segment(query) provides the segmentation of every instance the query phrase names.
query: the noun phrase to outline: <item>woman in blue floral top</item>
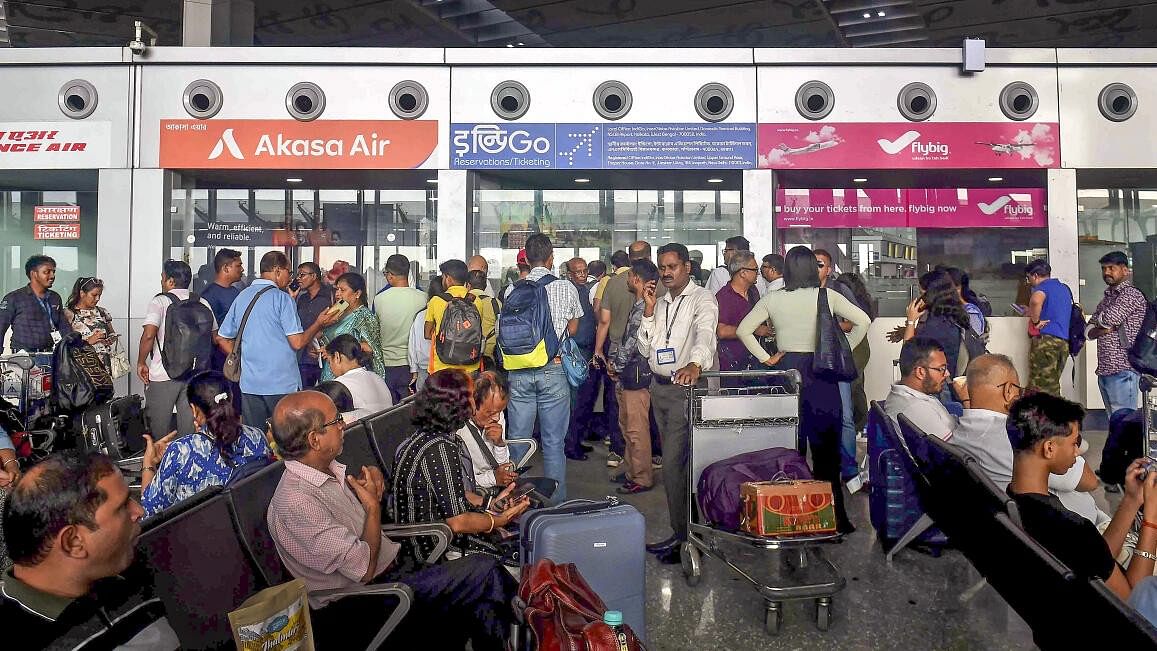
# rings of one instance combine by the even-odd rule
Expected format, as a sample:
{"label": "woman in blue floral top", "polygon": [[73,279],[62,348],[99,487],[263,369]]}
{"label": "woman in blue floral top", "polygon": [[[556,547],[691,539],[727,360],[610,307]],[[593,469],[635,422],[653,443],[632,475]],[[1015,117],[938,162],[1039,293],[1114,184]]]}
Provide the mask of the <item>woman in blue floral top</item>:
{"label": "woman in blue floral top", "polygon": [[142,504],[147,518],[208,487],[225,485],[236,468],[258,459],[271,459],[271,450],[261,430],[241,424],[240,396],[220,372],[207,371],[196,375],[188,383],[187,391],[197,432],[179,436],[175,431],[156,441],[147,435],[142,471]]}

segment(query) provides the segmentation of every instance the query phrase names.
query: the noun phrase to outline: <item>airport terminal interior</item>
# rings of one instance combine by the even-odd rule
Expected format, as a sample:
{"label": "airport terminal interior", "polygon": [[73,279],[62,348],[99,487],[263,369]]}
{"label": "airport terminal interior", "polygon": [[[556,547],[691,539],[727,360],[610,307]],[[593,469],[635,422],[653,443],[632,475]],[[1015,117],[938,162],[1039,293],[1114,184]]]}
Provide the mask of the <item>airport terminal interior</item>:
{"label": "airport terminal interior", "polygon": [[[312,612],[316,648],[396,648],[454,620],[465,649],[1060,649],[1101,642],[1157,648],[1157,521],[1157,485],[1128,462],[1157,458],[1150,434],[1150,380],[1157,377],[1157,183],[1157,1],[1103,0],[0,0],[0,470],[2,510],[0,620],[16,649],[197,649],[294,642],[302,612]],[[330,558],[326,578],[301,559],[334,541],[283,525],[275,507],[288,483],[325,482],[330,462],[385,473],[378,505],[362,506],[374,479],[336,477],[341,514],[393,524],[435,523],[421,535],[449,542],[448,555],[432,563],[406,544],[412,566],[451,572],[482,556],[494,564],[501,607],[441,593],[393,564],[390,540],[342,524],[357,572]],[[55,458],[80,464],[72,449],[104,455],[142,509],[119,548],[126,561],[90,561],[101,511],[66,510],[70,526],[31,525]],[[436,481],[420,491],[429,520],[404,520],[410,447],[453,407],[427,404],[453,369],[479,369],[509,382],[510,405],[487,413],[488,395],[470,395],[469,410],[496,420],[459,420],[452,499]],[[390,409],[341,409],[338,398],[294,447],[284,409],[320,378],[342,387],[343,363],[382,386]],[[1000,422],[1039,395],[1054,412],[1081,406],[1079,448],[1061,469],[1054,450],[1071,432],[1001,425],[990,457],[965,447],[967,423],[982,411]],[[201,335],[183,376],[171,370],[165,292],[232,292]],[[598,603],[578,608],[569,582],[543,616],[539,583],[544,560],[575,564]],[[380,584],[401,585],[373,607],[341,610],[316,590]],[[480,462],[511,481],[546,477],[517,501],[476,487]],[[966,392],[990,367],[1006,373],[997,412],[971,406]],[[775,450],[797,457],[807,477],[743,465],[733,455]],[[230,455],[189,440],[244,442],[251,432],[262,463],[241,474]],[[78,614],[113,574],[133,592],[98,617]],[[825,280],[838,320],[816,307],[783,298]],[[211,454],[215,471],[154,443],[191,423],[181,455]],[[726,527],[707,492],[724,472],[733,483]],[[517,308],[524,287],[538,338],[521,354],[512,334],[532,318]],[[282,321],[262,316],[250,287],[274,286]],[[49,564],[94,579],[77,590],[53,589]],[[855,366],[837,382],[818,354],[829,346]],[[483,343],[462,354],[441,328],[451,322]],[[211,433],[221,402],[235,402],[231,438]],[[35,614],[26,642],[3,621],[7,613]],[[500,464],[474,425],[512,442]],[[364,642],[338,635],[335,621],[373,625]],[[555,607],[590,625],[586,636],[551,619]],[[917,415],[931,403],[951,426],[938,433]],[[224,388],[202,407],[193,386],[217,378]],[[776,348],[777,334],[804,328],[801,348]],[[344,412],[344,446],[321,442]],[[901,418],[885,408],[899,393],[914,401]],[[154,512],[159,484],[181,497]],[[246,629],[243,604],[271,612]],[[448,283],[473,285],[481,299],[462,299]],[[929,333],[936,318],[949,325],[946,345]],[[625,362],[652,379],[628,386]],[[621,345],[629,350],[613,378],[606,372]],[[539,288],[540,266],[563,280]],[[187,477],[158,479],[182,462]],[[304,541],[293,559],[284,536]],[[507,523],[519,500],[533,506]],[[553,257],[538,261],[545,234]],[[436,518],[445,501],[462,509]]]}

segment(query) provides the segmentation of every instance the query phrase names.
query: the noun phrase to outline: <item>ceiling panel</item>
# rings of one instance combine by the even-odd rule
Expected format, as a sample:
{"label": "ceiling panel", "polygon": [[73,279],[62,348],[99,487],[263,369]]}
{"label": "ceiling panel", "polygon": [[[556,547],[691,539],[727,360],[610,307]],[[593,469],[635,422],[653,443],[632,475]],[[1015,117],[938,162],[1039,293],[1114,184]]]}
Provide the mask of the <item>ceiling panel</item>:
{"label": "ceiling panel", "polygon": [[[651,47],[660,46],[746,47],[839,46],[842,42],[822,3],[816,0],[490,0],[492,5],[545,39],[547,44],[561,47],[584,46]],[[879,5],[914,7],[915,14],[926,23],[928,40],[921,44],[955,46],[965,37],[986,37],[990,46],[1147,47],[1157,46],[1157,1],[1131,0],[906,0],[902,3],[880,0]],[[389,46],[458,47],[473,42],[453,22],[437,18],[437,7],[454,7],[467,0],[445,0],[445,4],[422,7],[426,0],[255,0],[255,44],[283,46]],[[132,38],[132,21],[140,19],[158,32],[160,45],[180,44],[182,0],[6,0],[12,45],[28,47],[122,45]],[[833,0],[828,6],[858,5],[876,7],[872,0]],[[855,16],[858,28],[871,27],[872,18],[861,21]]]}

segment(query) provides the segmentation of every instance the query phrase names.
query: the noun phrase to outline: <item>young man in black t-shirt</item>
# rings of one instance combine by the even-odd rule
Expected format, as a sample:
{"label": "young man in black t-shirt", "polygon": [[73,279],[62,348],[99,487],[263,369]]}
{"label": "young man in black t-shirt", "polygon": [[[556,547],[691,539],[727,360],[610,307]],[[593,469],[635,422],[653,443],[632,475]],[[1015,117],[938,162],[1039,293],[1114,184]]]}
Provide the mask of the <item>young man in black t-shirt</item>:
{"label": "young man in black t-shirt", "polygon": [[[1016,501],[1025,531],[1082,579],[1101,578],[1121,599],[1127,599],[1134,585],[1144,577],[1152,575],[1157,554],[1157,471],[1151,472],[1143,482],[1140,477],[1147,461],[1136,460],[1126,473],[1125,496],[1103,536],[1090,521],[1064,507],[1057,497],[1048,492],[1049,473],[1063,474],[1075,464],[1081,441],[1080,427],[1086,412],[1079,404],[1044,393],[1037,393],[1022,398],[1012,405],[1007,422],[1007,431],[1014,453],[1013,476],[1007,492]],[[1139,509],[1144,517],[1136,549],[1126,572],[1115,561]]]}

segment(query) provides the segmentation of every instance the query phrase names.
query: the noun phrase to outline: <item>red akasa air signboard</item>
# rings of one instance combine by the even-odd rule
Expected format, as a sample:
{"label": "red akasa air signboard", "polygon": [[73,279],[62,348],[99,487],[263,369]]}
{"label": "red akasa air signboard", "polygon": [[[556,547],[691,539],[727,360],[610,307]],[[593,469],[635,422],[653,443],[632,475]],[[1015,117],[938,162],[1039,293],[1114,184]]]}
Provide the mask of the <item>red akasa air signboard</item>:
{"label": "red akasa air signboard", "polygon": [[1029,122],[992,123],[980,122],[872,123],[817,123],[761,123],[758,128],[758,167],[774,169],[893,169],[926,168],[970,169],[974,168],[1009,169],[1016,168],[1039,169],[1060,167],[1059,130],[1057,123]]}
{"label": "red akasa air signboard", "polygon": [[319,120],[307,122],[292,120],[161,120],[159,166],[170,169],[411,169],[421,167],[434,152],[438,142],[438,122],[432,120],[386,121],[364,120]]}

